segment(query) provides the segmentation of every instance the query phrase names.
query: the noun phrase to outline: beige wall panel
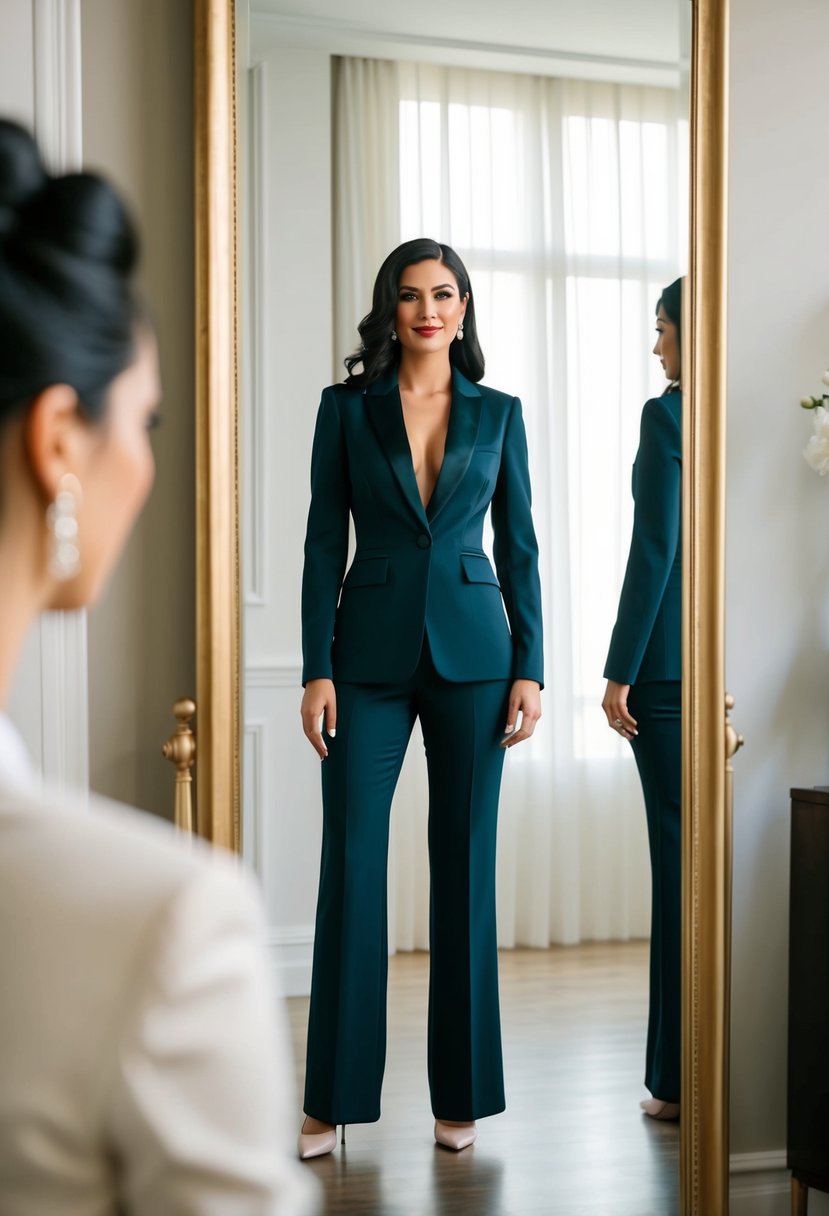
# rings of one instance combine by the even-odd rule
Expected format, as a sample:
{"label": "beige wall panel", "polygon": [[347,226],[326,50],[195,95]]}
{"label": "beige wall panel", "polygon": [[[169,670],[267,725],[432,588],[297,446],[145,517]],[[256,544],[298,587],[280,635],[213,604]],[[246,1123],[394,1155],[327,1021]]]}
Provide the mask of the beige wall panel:
{"label": "beige wall panel", "polygon": [[[735,759],[732,1062],[732,1153],[778,1152],[785,1147],[789,851],[789,788],[829,783],[829,549],[825,528],[829,513],[829,484],[809,469],[800,454],[811,431],[810,417],[797,407],[801,395],[821,392],[820,376],[829,363],[829,242],[827,234],[829,95],[825,87],[829,8],[825,0],[731,0],[730,177],[728,361],[727,682],[737,701],[733,720],[748,742]],[[829,1195],[813,1194],[809,1216],[829,1214]],[[784,1191],[775,1212],[789,1210]]]}
{"label": "beige wall panel", "polygon": [[82,0],[84,161],[105,171],[130,198],[145,240],[140,285],[156,323],[160,342],[164,396],[162,426],[153,439],[158,464],[155,490],[103,601],[91,612],[89,622],[90,698],[90,783],[94,789],[171,818],[173,803],[173,772],[159,750],[174,724],[170,708],[177,697],[195,695],[194,431],[193,350],[194,285],[193,254],[192,15],[190,0]]}
{"label": "beige wall panel", "polygon": [[33,97],[34,93],[33,14],[32,0],[3,0],[0,9],[0,30],[2,30],[0,46],[0,114],[31,126],[33,118]]}

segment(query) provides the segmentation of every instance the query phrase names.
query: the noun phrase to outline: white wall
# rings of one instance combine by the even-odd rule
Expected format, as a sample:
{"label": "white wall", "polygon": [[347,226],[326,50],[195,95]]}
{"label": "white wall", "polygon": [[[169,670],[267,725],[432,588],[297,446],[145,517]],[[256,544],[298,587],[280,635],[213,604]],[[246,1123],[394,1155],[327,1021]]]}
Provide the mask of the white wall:
{"label": "white wall", "polygon": [[[737,701],[733,719],[748,741],[735,760],[732,1070],[732,1151],[737,1154],[779,1152],[785,1147],[789,787],[829,783],[829,485],[807,467],[800,454],[811,431],[810,417],[797,407],[801,395],[821,392],[820,376],[829,363],[829,93],[826,87],[829,7],[824,0],[731,0],[730,176],[728,358],[727,682]],[[776,1206],[763,1207],[755,1194],[734,1212],[788,1211],[788,1182],[779,1171]],[[814,1194],[809,1216],[829,1213],[829,1195]]]}
{"label": "white wall", "polygon": [[243,531],[244,651],[243,834],[245,854],[260,874],[265,894],[271,946],[285,994],[309,992],[320,847],[320,762],[303,737],[300,724],[301,672],[300,590],[303,542],[309,492],[308,460],[321,387],[337,378],[332,365],[331,272],[331,69],[328,51],[298,48],[255,37],[246,95],[249,134],[246,182],[246,309],[242,324],[245,371],[243,383]]}

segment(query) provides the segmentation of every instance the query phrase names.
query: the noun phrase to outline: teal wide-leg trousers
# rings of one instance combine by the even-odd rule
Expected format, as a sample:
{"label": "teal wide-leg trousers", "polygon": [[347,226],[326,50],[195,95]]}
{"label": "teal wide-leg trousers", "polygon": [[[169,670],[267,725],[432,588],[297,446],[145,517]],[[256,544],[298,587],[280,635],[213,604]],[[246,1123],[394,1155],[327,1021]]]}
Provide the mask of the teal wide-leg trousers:
{"label": "teal wide-leg trousers", "polygon": [[495,901],[495,858],[498,799],[505,750],[501,747],[510,681],[452,683],[439,677],[425,642],[417,672],[405,685],[337,684],[337,732],[327,743],[329,754],[322,764],[323,838],[308,1037],[304,1110],[308,1115],[333,1124],[377,1121],[386,1053],[387,923],[387,864],[390,806],[415,718],[421,718],[429,783],[429,851],[431,883],[428,1067],[433,1113],[443,1119],[465,1121],[501,1112],[505,1107],[500,1029]]}
{"label": "teal wide-leg trousers", "polygon": [[632,686],[627,704],[638,725],[638,736],[631,741],[645,797],[652,873],[652,920],[650,958],[650,995],[645,1084],[654,1096],[665,1101],[680,1102],[681,897],[681,681],[662,681]]}

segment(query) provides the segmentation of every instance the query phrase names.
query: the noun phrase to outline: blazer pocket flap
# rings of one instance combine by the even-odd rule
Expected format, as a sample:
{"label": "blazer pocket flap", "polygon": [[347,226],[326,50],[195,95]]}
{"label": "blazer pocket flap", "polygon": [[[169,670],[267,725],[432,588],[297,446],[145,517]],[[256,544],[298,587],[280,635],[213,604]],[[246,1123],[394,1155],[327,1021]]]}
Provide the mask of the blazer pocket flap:
{"label": "blazer pocket flap", "polygon": [[466,581],[473,583],[484,583],[500,587],[499,582],[487,556],[483,554],[461,553],[461,563]]}
{"label": "blazer pocket flap", "polygon": [[381,585],[387,582],[389,559],[385,557],[374,557],[356,560],[352,565],[346,576],[343,585],[345,589],[361,586]]}

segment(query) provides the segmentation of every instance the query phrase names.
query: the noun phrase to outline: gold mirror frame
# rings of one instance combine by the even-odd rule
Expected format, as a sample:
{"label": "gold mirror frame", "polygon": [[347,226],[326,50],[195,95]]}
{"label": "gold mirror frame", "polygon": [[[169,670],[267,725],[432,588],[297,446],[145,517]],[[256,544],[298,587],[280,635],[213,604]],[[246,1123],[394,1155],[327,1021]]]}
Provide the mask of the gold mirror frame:
{"label": "gold mirror frame", "polygon": [[197,831],[209,840],[235,851],[241,850],[240,695],[241,630],[239,572],[238,313],[235,34],[235,0],[194,0],[196,315],[196,665],[199,749]]}
{"label": "gold mirror frame", "polygon": [[694,0],[691,77],[689,287],[686,297],[691,357],[690,376],[685,386],[683,485],[683,806],[682,1089],[684,1108],[680,1140],[681,1212],[691,1214],[729,1213],[729,1072],[731,900],[731,805],[727,773],[724,670],[725,518],[726,246],[728,19],[728,0]]}
{"label": "gold mirror frame", "polygon": [[[691,183],[689,267],[691,288],[686,301],[691,366],[685,389],[684,451],[683,750],[683,1024],[682,1079],[685,1114],[681,1125],[680,1208],[683,1216],[728,1216],[728,1092],[730,988],[731,827],[726,774],[724,640],[726,169],[728,0],[693,0],[690,139]],[[240,850],[240,673],[238,309],[235,0],[194,0],[195,39],[197,563],[198,832],[224,847]]]}

